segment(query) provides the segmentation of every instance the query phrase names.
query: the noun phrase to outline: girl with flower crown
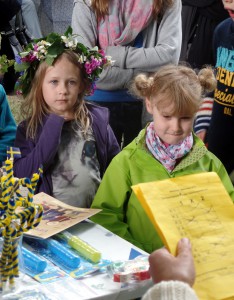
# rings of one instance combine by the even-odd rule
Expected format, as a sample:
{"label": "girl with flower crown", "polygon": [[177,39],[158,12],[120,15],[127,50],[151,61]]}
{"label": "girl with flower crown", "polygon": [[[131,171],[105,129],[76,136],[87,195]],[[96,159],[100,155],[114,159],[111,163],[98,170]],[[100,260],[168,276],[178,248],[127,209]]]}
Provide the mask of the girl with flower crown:
{"label": "girl with flower crown", "polygon": [[18,126],[16,135],[15,146],[20,148],[21,157],[15,159],[14,165],[15,177],[30,177],[42,164],[43,174],[37,192],[44,192],[51,195],[67,204],[79,207],[90,207],[94,196],[106,168],[112,159],[119,151],[119,146],[108,122],[109,115],[106,109],[84,102],[83,97],[94,88],[93,83],[109,60],[97,49],[90,49],[81,44],[77,44],[69,29],[63,37],[52,32],[47,38],[28,45],[26,51],[21,53],[15,66],[17,71],[23,72],[20,78],[19,85],[25,99],[22,105],[22,110],[25,120]]}
{"label": "girl with flower crown", "polygon": [[90,47],[97,45],[113,58],[114,63],[103,72],[100,78],[97,82],[97,88],[92,96],[87,99],[109,108],[110,112],[110,124],[117,138],[118,142],[124,146],[131,142],[141,129],[143,125],[147,123],[149,116],[144,108],[142,114],[142,101],[128,93],[128,87],[136,74],[144,72],[154,72],[161,66],[171,63],[178,63],[180,54],[182,36],[181,21],[181,0],[81,0],[75,0],[74,5],[72,19],[72,26],[73,30],[78,36],[79,41]]}
{"label": "girl with flower crown", "polygon": [[133,88],[137,95],[144,99],[148,111],[153,117],[153,122],[149,123],[130,144],[126,147],[114,158],[106,171],[93,202],[92,208],[98,208],[102,210],[91,219],[146,251],[150,253],[163,245],[154,227],[140,203],[130,187],[139,183],[154,181],[203,172],[216,172],[220,178],[229,194],[234,202],[234,189],[226,170],[218,158],[208,151],[204,144],[192,131],[194,117],[199,108],[201,98],[202,88],[213,90],[216,84],[215,78],[211,69],[207,68],[201,70],[198,75],[190,67],[169,65],[161,68],[149,77],[145,75],[138,75],[134,81]]}

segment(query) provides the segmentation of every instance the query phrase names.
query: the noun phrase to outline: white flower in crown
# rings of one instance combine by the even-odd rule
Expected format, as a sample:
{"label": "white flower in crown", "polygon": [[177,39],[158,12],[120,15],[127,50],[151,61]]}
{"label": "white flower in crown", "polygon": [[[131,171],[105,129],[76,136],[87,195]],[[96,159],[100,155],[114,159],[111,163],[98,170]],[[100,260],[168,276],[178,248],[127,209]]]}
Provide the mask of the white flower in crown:
{"label": "white flower in crown", "polygon": [[105,65],[105,66],[109,66],[114,65],[115,60],[112,60],[112,57],[107,55],[106,54],[106,59],[107,61]]}
{"label": "white flower in crown", "polygon": [[80,63],[84,63],[87,59],[87,57],[82,54],[79,56],[78,62]]}
{"label": "white flower in crown", "polygon": [[43,41],[40,41],[36,44],[34,46],[34,55],[40,60],[45,58],[47,54],[48,50],[47,50],[51,45],[51,43],[45,41],[45,40],[41,40]]}
{"label": "white flower in crown", "polygon": [[98,52],[99,50],[97,46],[93,46],[95,47],[91,48],[91,51],[95,51]]}
{"label": "white flower in crown", "polygon": [[20,53],[21,58],[22,57],[25,57],[29,54],[31,50],[29,51],[26,52],[26,51]]}
{"label": "white flower in crown", "polygon": [[69,37],[65,36],[61,36],[61,38],[63,41],[66,47],[72,50],[76,49],[77,42],[76,41],[72,36],[67,36]]}

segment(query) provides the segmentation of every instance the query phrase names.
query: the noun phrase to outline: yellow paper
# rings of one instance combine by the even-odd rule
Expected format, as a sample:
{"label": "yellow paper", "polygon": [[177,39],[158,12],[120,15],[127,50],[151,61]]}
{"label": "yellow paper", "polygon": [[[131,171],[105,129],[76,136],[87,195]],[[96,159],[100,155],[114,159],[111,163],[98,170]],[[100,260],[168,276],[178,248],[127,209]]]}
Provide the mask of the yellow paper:
{"label": "yellow paper", "polygon": [[194,258],[197,276],[194,288],[201,300],[230,299],[234,299],[234,205],[217,174],[213,172],[207,172],[185,176],[154,182],[139,184],[132,187],[138,198],[168,249],[175,255],[177,243],[183,236],[189,238],[192,244]]}

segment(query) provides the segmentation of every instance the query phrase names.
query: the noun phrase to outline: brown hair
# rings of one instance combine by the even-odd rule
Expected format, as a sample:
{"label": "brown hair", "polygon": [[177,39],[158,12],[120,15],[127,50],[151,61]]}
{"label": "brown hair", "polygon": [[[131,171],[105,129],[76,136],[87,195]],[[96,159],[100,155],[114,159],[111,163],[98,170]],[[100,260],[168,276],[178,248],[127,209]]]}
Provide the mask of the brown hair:
{"label": "brown hair", "polygon": [[[21,111],[23,118],[27,120],[27,126],[26,135],[31,138],[35,138],[37,130],[39,125],[42,125],[42,118],[50,113],[48,106],[44,100],[42,92],[42,86],[46,71],[50,67],[44,60],[39,66],[31,83],[31,88],[29,92],[25,98],[21,106]],[[79,68],[81,73],[82,83],[82,92],[78,95],[77,102],[74,108],[75,121],[79,123],[82,131],[85,135],[90,125],[90,117],[87,108],[84,103],[84,91],[88,88],[89,84],[85,76],[85,72],[84,68],[78,61],[76,53],[70,50],[67,50],[59,56],[56,59],[53,63],[53,65],[64,57],[70,62]]]}
{"label": "brown hair", "polygon": [[[109,4],[110,0],[92,0],[92,2],[91,6],[95,13],[98,19],[104,18],[105,15],[108,15],[109,11]],[[165,11],[165,10],[173,5],[174,1],[175,0],[154,0],[153,3],[153,15],[155,19],[159,16],[157,15],[162,15]],[[128,0],[130,1],[132,0]]]}
{"label": "brown hair", "polygon": [[[168,65],[160,68],[157,72],[150,76],[146,76],[145,74],[139,74],[135,79],[130,90],[140,98],[146,98],[154,102],[157,108],[168,106],[172,103],[174,104],[173,114],[193,114],[197,112],[201,103],[203,93],[214,90],[216,86],[216,81],[213,70],[209,67],[206,67],[200,70],[198,74],[190,67],[183,65]],[[160,97],[156,96],[160,95]]]}

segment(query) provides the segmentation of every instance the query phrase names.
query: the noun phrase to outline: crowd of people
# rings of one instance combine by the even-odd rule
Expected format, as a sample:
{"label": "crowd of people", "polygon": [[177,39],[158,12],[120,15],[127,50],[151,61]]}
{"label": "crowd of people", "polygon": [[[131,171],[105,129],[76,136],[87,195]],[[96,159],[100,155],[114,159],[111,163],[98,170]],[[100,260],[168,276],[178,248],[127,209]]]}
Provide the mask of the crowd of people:
{"label": "crowd of people", "polygon": [[[21,157],[14,158],[15,177],[31,177],[42,165],[43,173],[36,192],[44,192],[72,206],[97,208],[102,210],[90,219],[149,253],[150,271],[155,285],[144,295],[143,299],[198,299],[192,288],[195,278],[195,272],[190,241],[185,238],[179,241],[176,258],[163,247],[163,243],[130,186],[140,183],[159,180],[202,172],[216,172],[234,202],[234,190],[230,175],[234,168],[234,141],[232,132],[234,124],[234,65],[233,61],[234,31],[234,0],[168,0],[164,1],[148,0],[95,0],[89,1],[75,0],[73,10],[71,27],[62,35],[55,33],[43,36],[33,0],[17,0],[9,8],[9,1],[0,1],[0,29],[1,33],[0,56],[8,55],[8,59],[0,59],[0,74],[4,75],[0,87],[0,164],[6,159],[6,148],[13,145],[21,150]],[[17,80],[17,92],[23,95],[21,112],[24,119],[20,124],[16,125],[5,94],[11,91]],[[28,40],[25,46],[18,40],[16,21],[21,13],[24,33]],[[20,44],[17,54],[9,50],[9,32]],[[15,58],[14,68],[9,62]]]}

